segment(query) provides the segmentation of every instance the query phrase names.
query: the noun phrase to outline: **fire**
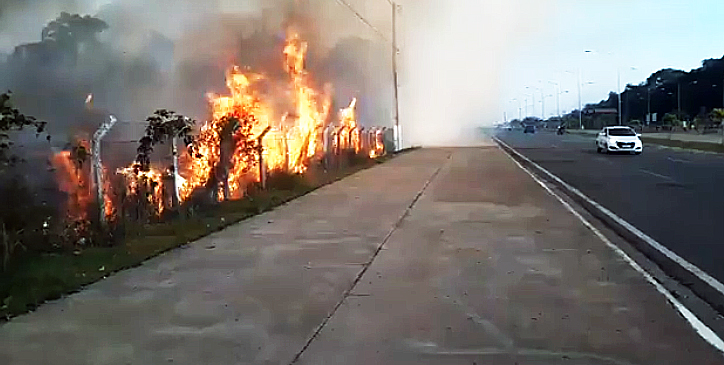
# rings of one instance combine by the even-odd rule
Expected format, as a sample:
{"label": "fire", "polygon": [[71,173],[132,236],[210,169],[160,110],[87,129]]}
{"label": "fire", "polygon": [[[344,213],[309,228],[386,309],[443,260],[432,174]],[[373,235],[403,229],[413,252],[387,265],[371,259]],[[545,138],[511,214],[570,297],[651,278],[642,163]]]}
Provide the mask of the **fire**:
{"label": "fire", "polygon": [[155,213],[159,215],[164,212],[166,204],[164,197],[164,189],[163,174],[159,171],[153,168],[148,171],[142,171],[137,166],[133,165],[128,167],[116,170],[117,174],[125,176],[128,191],[131,196],[134,196],[142,200],[146,200],[156,211]]}
{"label": "fire", "polygon": [[[207,94],[212,116],[199,129],[193,154],[181,154],[178,183],[180,202],[188,200],[195,191],[200,189],[215,194],[218,200],[237,199],[245,195],[248,184],[260,180],[261,168],[299,173],[305,172],[314,158],[319,156],[323,147],[323,131],[332,124],[330,113],[332,102],[332,87],[328,83],[317,89],[306,68],[308,45],[295,30],[289,29],[282,53],[282,66],[287,75],[285,80],[271,80],[265,75],[234,66],[229,69],[226,76],[227,95]],[[72,219],[86,219],[93,196],[89,183],[89,173],[81,166],[76,166],[71,152],[64,151],[54,155],[53,162],[59,172],[61,189],[69,194],[68,209]],[[163,213],[169,202],[169,193],[164,185],[167,174],[157,169],[142,172],[136,164],[115,171],[125,178],[125,184],[130,196],[151,206],[157,215]],[[356,115],[357,98],[354,98],[347,107],[340,110],[335,125],[345,136],[339,140],[343,148],[352,148],[358,153],[362,148],[362,139]],[[106,217],[114,216],[116,210],[110,194],[110,179],[105,179],[105,194]],[[364,134],[369,141],[370,154],[380,154],[382,150],[377,143],[377,134],[373,145],[369,134]],[[92,105],[93,96],[88,94],[86,105]],[[258,166],[261,159],[263,166]]]}
{"label": "fire", "polygon": [[[51,159],[51,163],[56,174],[59,190],[67,194],[66,208],[68,221],[87,221],[89,218],[89,210],[90,204],[94,201],[93,196],[92,184],[90,180],[90,164],[89,157],[90,149],[88,141],[84,140],[78,140],[72,150],[59,151],[53,155]],[[112,190],[110,179],[106,178],[104,181],[104,191],[103,198],[105,202],[105,212],[106,217],[112,217],[115,213],[114,203],[112,199]],[[103,169],[104,177],[108,173]]]}
{"label": "fire", "polygon": [[339,111],[340,126],[342,127],[340,131],[340,147],[343,149],[354,149],[357,154],[361,150],[360,140],[360,132],[357,126],[356,115],[356,105],[357,99],[354,97],[349,106]]}
{"label": "fire", "polygon": [[69,220],[73,221],[86,220],[88,217],[88,208],[92,199],[90,184],[88,180],[89,174],[83,166],[75,161],[72,156],[70,151],[62,151],[57,153],[53,156],[51,161],[56,173],[59,189],[67,195],[66,209]]}
{"label": "fire", "polygon": [[[263,86],[273,83],[263,75],[244,71],[238,67],[231,68],[227,74],[227,87],[231,95],[225,96],[212,94],[208,96],[212,111],[212,120],[202,126],[198,139],[199,147],[197,156],[188,156],[185,160],[187,180],[181,189],[181,200],[186,200],[195,189],[206,186],[211,182],[224,184],[218,178],[226,178],[230,198],[238,198],[244,195],[243,189],[246,183],[259,180],[257,152],[251,153],[249,147],[267,127],[272,127],[261,141],[263,161],[268,169],[303,173],[308,167],[309,161],[318,153],[321,146],[321,131],[328,122],[331,105],[331,86],[326,84],[321,92],[316,90],[305,67],[305,61],[308,45],[295,31],[289,30],[283,51],[284,60],[283,66],[288,76],[284,97],[292,100],[278,100],[278,96],[263,92]],[[221,156],[228,151],[223,151],[222,133],[230,133],[225,117],[236,116],[242,125],[232,132],[232,145],[231,156]],[[289,104],[289,110],[275,110],[275,106]],[[225,161],[231,161],[226,174]]]}

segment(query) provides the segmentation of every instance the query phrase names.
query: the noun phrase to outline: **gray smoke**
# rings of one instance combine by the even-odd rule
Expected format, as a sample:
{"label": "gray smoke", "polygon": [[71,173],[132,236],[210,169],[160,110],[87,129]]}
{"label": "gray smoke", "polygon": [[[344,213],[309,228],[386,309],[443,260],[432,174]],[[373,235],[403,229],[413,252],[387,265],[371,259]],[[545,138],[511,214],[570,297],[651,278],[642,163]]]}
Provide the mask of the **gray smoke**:
{"label": "gray smoke", "polygon": [[[237,65],[278,78],[285,77],[282,66],[282,54],[285,22],[291,19],[302,24],[304,36],[310,43],[308,67],[320,85],[330,81],[335,87],[334,109],[345,107],[352,97],[358,97],[362,124],[389,126],[392,107],[390,60],[389,49],[336,2],[325,0],[269,0],[247,1],[225,0],[65,0],[0,0],[0,70],[0,90],[10,89],[14,92],[13,101],[23,112],[47,121],[56,146],[70,141],[74,135],[89,135],[111,113],[121,121],[107,138],[118,143],[112,146],[114,157],[124,164],[136,154],[134,142],[141,136],[144,118],[159,108],[171,109],[201,121],[207,119],[209,111],[206,96],[207,92],[226,93],[225,72],[231,65]],[[62,12],[93,16],[107,23],[109,27],[96,35],[98,42],[85,43],[70,51],[60,42],[41,42],[42,29]],[[87,94],[93,94],[92,109],[85,104]]]}

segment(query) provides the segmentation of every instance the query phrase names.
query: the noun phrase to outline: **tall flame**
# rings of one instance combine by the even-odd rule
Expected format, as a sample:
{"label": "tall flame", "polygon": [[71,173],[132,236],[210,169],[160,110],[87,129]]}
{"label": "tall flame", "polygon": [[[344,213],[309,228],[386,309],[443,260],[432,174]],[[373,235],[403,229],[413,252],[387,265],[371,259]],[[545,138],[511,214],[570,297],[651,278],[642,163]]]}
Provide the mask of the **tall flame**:
{"label": "tall flame", "polygon": [[[231,68],[227,74],[227,87],[231,95],[225,96],[212,94],[208,95],[212,111],[212,120],[204,124],[200,130],[198,155],[185,158],[187,180],[181,189],[182,200],[186,200],[195,189],[206,186],[213,180],[221,162],[222,148],[222,138],[220,134],[227,126],[223,125],[224,116],[252,116],[240,122],[250,124],[251,135],[245,138],[256,139],[267,127],[271,128],[261,142],[263,149],[262,157],[268,169],[277,169],[300,173],[306,171],[310,159],[316,155],[321,145],[321,131],[328,121],[331,104],[331,87],[326,84],[322,92],[315,90],[305,67],[305,61],[308,45],[296,32],[289,30],[283,51],[284,59],[283,66],[289,77],[287,89],[291,98],[292,110],[275,110],[272,106],[278,104],[272,95],[260,91],[262,82],[269,82],[264,75],[244,71],[238,67]],[[244,183],[249,179],[259,181],[258,171],[248,157],[240,138],[244,138],[239,132],[233,136],[234,144],[232,155],[224,158],[230,160],[231,167],[228,173],[228,183],[230,196],[236,198],[243,196]]]}

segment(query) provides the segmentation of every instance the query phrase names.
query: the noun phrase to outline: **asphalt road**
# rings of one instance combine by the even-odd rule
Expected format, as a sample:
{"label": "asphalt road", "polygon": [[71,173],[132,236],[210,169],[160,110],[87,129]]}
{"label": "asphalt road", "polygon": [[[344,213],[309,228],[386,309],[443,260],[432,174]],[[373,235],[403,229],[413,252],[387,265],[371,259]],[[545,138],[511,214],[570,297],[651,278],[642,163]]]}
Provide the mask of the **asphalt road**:
{"label": "asphalt road", "polygon": [[498,131],[498,137],[515,149],[641,230],[648,235],[719,280],[724,282],[724,184],[724,155],[681,150],[645,144],[642,156],[596,154],[594,136],[566,134],[562,136],[546,131],[526,135],[520,131]]}

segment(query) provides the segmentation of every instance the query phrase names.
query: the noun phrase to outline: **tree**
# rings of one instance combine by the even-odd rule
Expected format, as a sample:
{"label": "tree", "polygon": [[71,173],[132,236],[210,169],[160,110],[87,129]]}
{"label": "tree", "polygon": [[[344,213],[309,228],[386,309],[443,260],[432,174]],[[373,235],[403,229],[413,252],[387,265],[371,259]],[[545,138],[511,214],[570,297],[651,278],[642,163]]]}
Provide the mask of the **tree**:
{"label": "tree", "polygon": [[59,43],[64,44],[97,43],[96,34],[108,29],[108,24],[102,20],[88,15],[84,16],[77,14],[70,14],[66,12],[62,12],[59,17],[49,23],[43,29],[41,35],[41,40],[53,40]]}
{"label": "tree", "polygon": [[710,118],[714,121],[721,124],[724,120],[724,109],[718,108],[717,109],[713,109],[710,114]]}
{"label": "tree", "polygon": [[[11,105],[10,100],[11,92],[0,94],[0,172],[6,166],[14,164],[20,160],[16,155],[12,154],[11,149],[13,143],[10,138],[10,132],[15,131],[20,131],[28,127],[34,129],[37,137],[45,131],[46,123],[35,119],[34,117],[25,115]],[[46,139],[50,140],[49,134]]]}
{"label": "tree", "polygon": [[217,180],[223,183],[224,198],[229,200],[230,196],[228,183],[230,167],[237,165],[242,166],[240,173],[247,173],[258,164],[258,156],[260,145],[259,141],[253,137],[252,129],[257,123],[256,119],[253,114],[244,112],[235,112],[231,114],[223,116],[219,121],[221,128],[219,132],[220,138],[220,156],[219,163],[216,167]]}
{"label": "tree", "polygon": [[141,171],[148,171],[150,168],[150,156],[154,149],[154,145],[167,143],[175,138],[181,139],[191,154],[196,150],[195,145],[195,138],[191,133],[195,124],[194,120],[169,110],[160,109],[146,119],[148,124],[145,131],[145,136],[139,140],[139,146],[137,150],[138,155],[136,160]]}
{"label": "tree", "polygon": [[107,23],[100,19],[88,15],[84,16],[62,12],[59,17],[49,23],[43,29],[41,35],[41,42],[45,44],[49,41],[54,42],[63,50],[68,53],[74,63],[77,61],[78,53],[80,45],[94,45],[99,44],[95,34],[102,32],[109,27]]}
{"label": "tree", "polygon": [[673,127],[680,125],[680,121],[676,113],[667,113],[664,117],[663,121],[665,125]]}

